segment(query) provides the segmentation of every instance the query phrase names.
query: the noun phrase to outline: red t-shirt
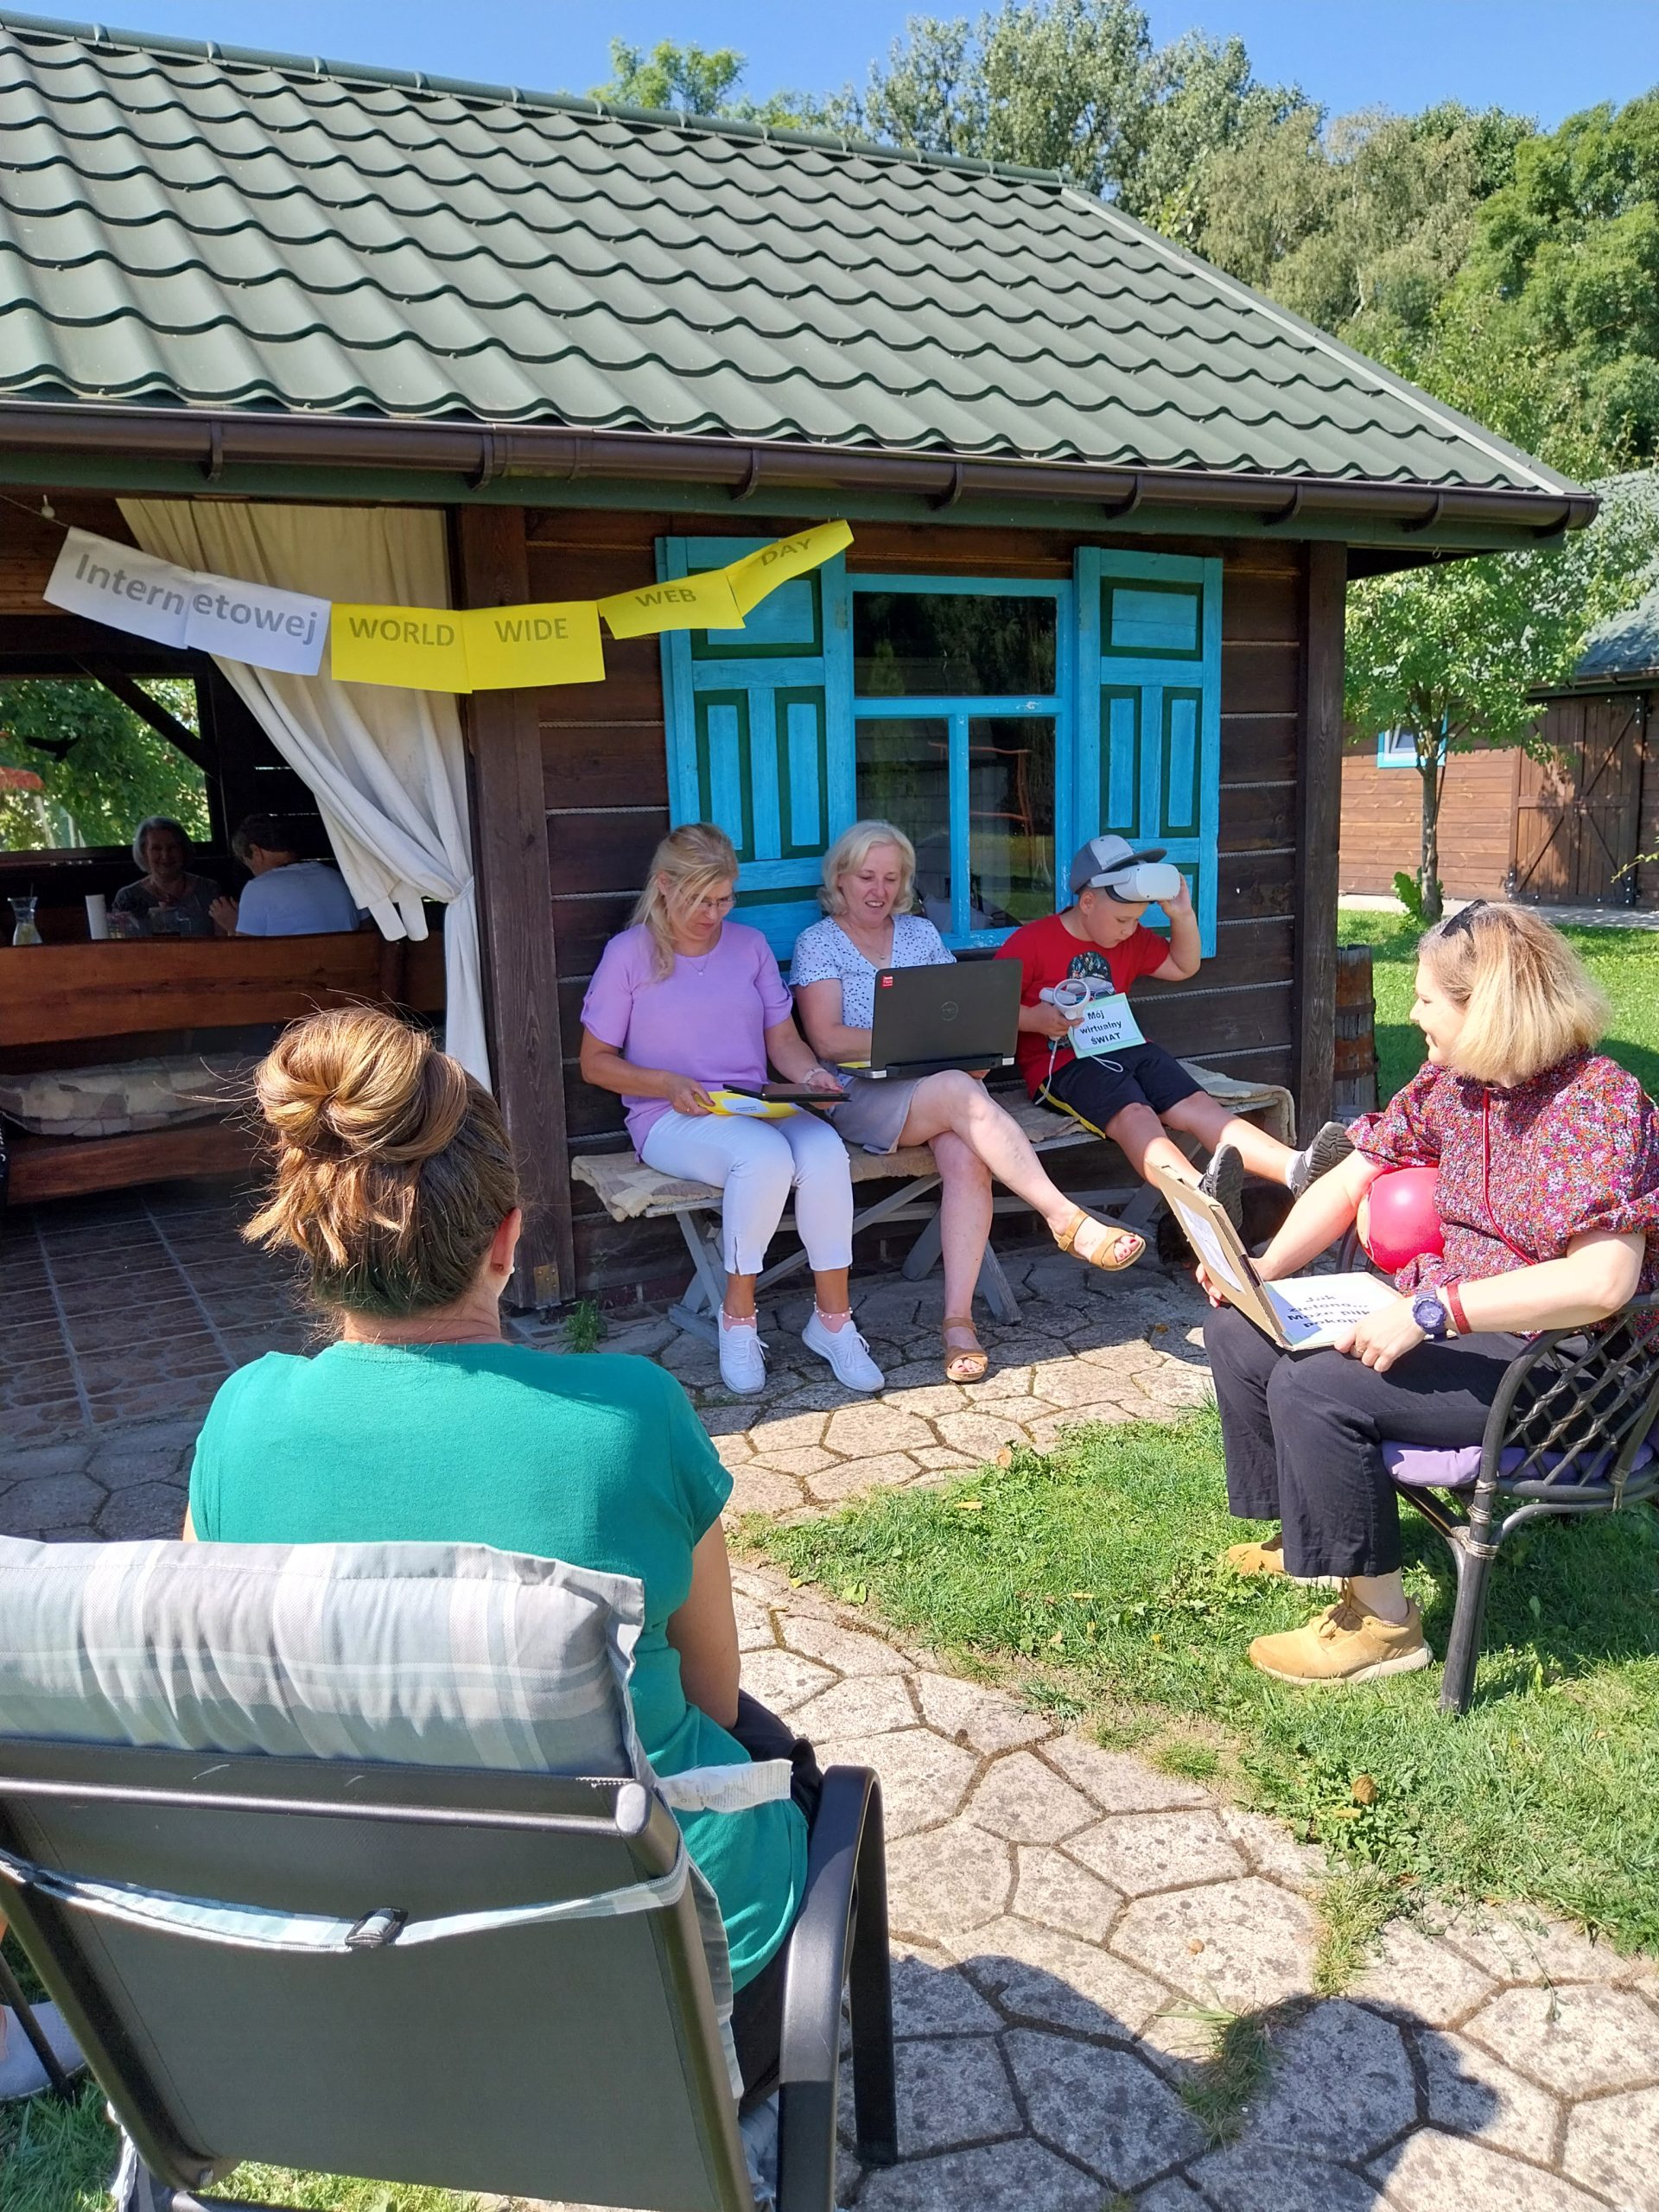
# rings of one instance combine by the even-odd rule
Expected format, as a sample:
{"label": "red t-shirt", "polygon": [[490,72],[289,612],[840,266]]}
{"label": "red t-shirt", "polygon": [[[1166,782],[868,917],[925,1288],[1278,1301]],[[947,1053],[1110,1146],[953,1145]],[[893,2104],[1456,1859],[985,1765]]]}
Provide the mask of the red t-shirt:
{"label": "red t-shirt", "polygon": [[[1109,976],[1116,990],[1126,994],[1135,981],[1157,970],[1170,956],[1169,940],[1140,925],[1119,944],[1104,950],[1074,935],[1058,913],[1020,925],[998,948],[996,957],[1019,960],[1022,971],[1021,1005],[1036,1005],[1042,991],[1070,976]],[[1051,1070],[1050,1040],[1035,1032],[1020,1031],[1016,1049],[1017,1065],[1033,1098]],[[1060,1043],[1055,1051],[1052,1066],[1060,1068],[1077,1058],[1069,1045]]]}

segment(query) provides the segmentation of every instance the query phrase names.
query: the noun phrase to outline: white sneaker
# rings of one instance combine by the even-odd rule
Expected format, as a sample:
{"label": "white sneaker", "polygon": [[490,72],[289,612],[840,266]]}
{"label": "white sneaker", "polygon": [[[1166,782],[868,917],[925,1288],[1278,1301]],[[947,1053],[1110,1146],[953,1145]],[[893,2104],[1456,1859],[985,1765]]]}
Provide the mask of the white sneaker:
{"label": "white sneaker", "polygon": [[764,1390],[766,1379],[764,1347],[754,1323],[728,1325],[722,1315],[719,1322],[719,1365],[722,1382],[728,1389],[741,1395],[755,1395]]}
{"label": "white sneaker", "polygon": [[870,1357],[868,1344],[849,1320],[838,1331],[828,1327],[816,1309],[802,1334],[804,1346],[826,1360],[840,1382],[849,1389],[867,1393],[879,1392],[885,1387],[885,1376]]}

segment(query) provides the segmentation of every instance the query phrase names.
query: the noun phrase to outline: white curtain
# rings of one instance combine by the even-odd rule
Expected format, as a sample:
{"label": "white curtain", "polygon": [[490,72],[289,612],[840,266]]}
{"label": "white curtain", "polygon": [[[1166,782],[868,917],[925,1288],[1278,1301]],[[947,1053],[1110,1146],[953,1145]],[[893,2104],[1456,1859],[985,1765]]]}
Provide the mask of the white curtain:
{"label": "white curtain", "polygon": [[[457,703],[453,696],[289,675],[224,658],[218,663],[281,753],[315,795],[340,868],[352,892],[388,939],[426,938],[423,899],[445,904],[446,1048],[484,1084],[489,1080],[463,742]],[[192,569],[347,602],[445,607],[450,604],[443,518],[435,510],[122,499],[120,506],[141,550]]]}

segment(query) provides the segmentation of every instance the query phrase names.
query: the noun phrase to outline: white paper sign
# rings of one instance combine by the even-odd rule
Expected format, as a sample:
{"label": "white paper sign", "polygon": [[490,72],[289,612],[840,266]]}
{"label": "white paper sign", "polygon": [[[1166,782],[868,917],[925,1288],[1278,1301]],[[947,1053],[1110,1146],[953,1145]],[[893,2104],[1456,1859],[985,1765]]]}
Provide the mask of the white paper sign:
{"label": "white paper sign", "polygon": [[190,596],[197,581],[189,571],[83,531],[71,528],[41,596],[51,604],[161,644],[182,649],[186,644]]}
{"label": "white paper sign", "polygon": [[319,671],[327,632],[330,601],[263,585],[193,572],[86,531],[71,529],[42,595],[53,605],[164,645],[201,651],[265,669],[310,676]]}
{"label": "white paper sign", "polygon": [[1070,1033],[1069,1041],[1075,1053],[1083,1058],[1094,1057],[1118,1049],[1141,1045],[1146,1041],[1126,997],[1119,992],[1109,997],[1091,1001]]}

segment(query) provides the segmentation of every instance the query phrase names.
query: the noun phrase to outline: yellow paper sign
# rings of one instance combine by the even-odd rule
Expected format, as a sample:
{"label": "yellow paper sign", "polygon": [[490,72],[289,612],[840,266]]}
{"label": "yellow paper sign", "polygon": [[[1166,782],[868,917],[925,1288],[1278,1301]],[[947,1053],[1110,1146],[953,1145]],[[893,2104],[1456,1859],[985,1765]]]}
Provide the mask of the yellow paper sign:
{"label": "yellow paper sign", "polygon": [[836,521],[774,542],[728,565],[725,570],[741,612],[746,616],[761,600],[783,583],[823,564],[852,542],[853,533],[846,521]]}
{"label": "yellow paper sign", "polygon": [[461,693],[472,690],[461,616],[450,610],[391,606],[334,604],[330,636],[331,674],[335,680]]}
{"label": "yellow paper sign", "polygon": [[461,617],[471,685],[475,690],[603,681],[605,671],[597,605],[592,601],[520,605],[471,610]]}
{"label": "yellow paper sign", "polygon": [[598,601],[598,608],[614,638],[624,639],[679,630],[735,630],[743,627],[742,612],[734,596],[728,570],[721,569],[683,579],[664,582],[638,590],[613,594]]}

